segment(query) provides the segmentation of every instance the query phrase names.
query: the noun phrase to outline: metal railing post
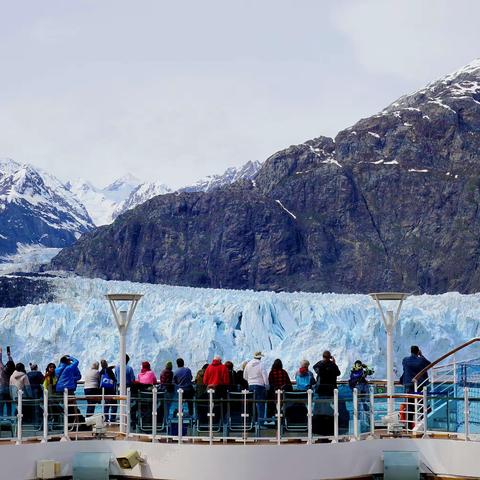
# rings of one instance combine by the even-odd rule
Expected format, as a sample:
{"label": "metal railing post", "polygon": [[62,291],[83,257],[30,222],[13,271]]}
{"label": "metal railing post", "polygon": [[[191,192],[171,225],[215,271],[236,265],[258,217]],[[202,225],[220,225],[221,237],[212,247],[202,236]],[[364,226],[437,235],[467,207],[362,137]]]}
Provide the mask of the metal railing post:
{"label": "metal railing post", "polygon": [[281,443],[281,421],[282,417],[281,408],[281,392],[282,392],[279,388],[276,392],[277,396],[276,407],[277,413],[276,411],[277,421],[277,444],[280,445]]}
{"label": "metal railing post", "polygon": [[372,386],[370,386],[370,434],[373,438],[375,435],[375,416],[374,397],[374,391]]}
{"label": "metal railing post", "polygon": [[22,433],[23,411],[23,392],[22,390],[18,390],[17,395],[18,395],[17,400],[17,439],[16,444],[19,445],[22,443]]}
{"label": "metal railing post", "polygon": [[209,396],[209,411],[208,415],[209,419],[209,444],[212,445],[213,443],[213,418],[215,414],[214,414],[213,410],[214,406],[213,401],[213,396],[214,390],[209,388],[208,392]]}
{"label": "metal railing post", "polygon": [[46,443],[48,440],[48,390],[45,388],[43,392],[43,437],[41,443]]}
{"label": "metal railing post", "polygon": [[178,420],[178,444],[182,443],[183,433],[183,389],[180,388],[178,391],[178,414],[177,412]]}
{"label": "metal railing post", "polygon": [[104,388],[102,388],[102,392],[101,407],[101,413],[103,417],[104,423],[105,421],[105,393]]}
{"label": "metal railing post", "polygon": [[64,434],[62,438],[63,441],[67,441],[70,440],[69,435],[69,412],[69,400],[68,391],[65,387],[63,396],[64,408]]}
{"label": "metal railing post", "polygon": [[126,439],[130,437],[131,419],[131,389],[129,386],[127,389],[126,410],[126,427],[125,431],[126,435]]}
{"label": "metal railing post", "polygon": [[427,434],[428,428],[427,429],[428,415],[428,405],[427,388],[424,388],[422,394],[423,392],[423,438],[427,438]]}
{"label": "metal railing post", "polygon": [[334,392],[334,438],[333,443],[337,443],[339,439],[339,402],[338,389],[335,389]]}
{"label": "metal railing post", "polygon": [[247,417],[249,416],[247,412],[247,396],[248,390],[242,390],[243,398],[243,411],[242,415],[243,419],[243,441],[244,445],[246,444],[247,434]]}
{"label": "metal railing post", "polygon": [[357,388],[353,388],[353,427],[354,431],[353,433],[353,437],[354,441],[359,439],[359,435],[358,410],[358,392]]}
{"label": "metal railing post", "polygon": [[[415,396],[414,401],[414,424],[417,425],[419,424],[419,407],[418,398],[419,397]],[[414,394],[417,395],[418,388],[418,384],[417,381],[414,381]],[[406,429],[408,432],[410,425],[411,424],[407,421],[409,416],[407,413],[407,420]],[[407,397],[407,412],[408,410],[408,406],[410,403]]]}
{"label": "metal railing post", "polygon": [[313,406],[312,399],[313,391],[309,388],[307,391],[307,402],[308,428],[308,437],[307,444],[310,445],[312,444],[312,428]]}
{"label": "metal railing post", "polygon": [[469,396],[469,389],[468,387],[464,387],[464,411],[465,433],[465,441],[469,441],[469,432],[470,428],[469,424],[470,420]]}
{"label": "metal railing post", "polygon": [[157,411],[158,391],[157,389],[154,385],[152,393],[152,442],[156,442],[157,428]]}

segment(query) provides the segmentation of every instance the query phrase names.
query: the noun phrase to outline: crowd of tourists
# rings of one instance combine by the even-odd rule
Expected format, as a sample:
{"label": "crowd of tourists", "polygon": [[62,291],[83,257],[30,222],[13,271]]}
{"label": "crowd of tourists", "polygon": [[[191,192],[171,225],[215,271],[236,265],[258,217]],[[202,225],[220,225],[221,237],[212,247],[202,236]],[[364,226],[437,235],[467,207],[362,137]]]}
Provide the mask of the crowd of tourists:
{"label": "crowd of tourists", "polygon": [[[322,359],[313,365],[312,372],[309,360],[302,360],[293,378],[289,376],[280,359],[275,359],[268,373],[261,351],[255,352],[252,359],[243,363],[236,371],[231,361],[223,362],[221,356],[216,355],[211,363],[205,363],[195,376],[181,357],[176,360],[176,369],[169,360],[157,377],[148,361],[142,361],[140,370],[136,376],[126,355],[126,386],[134,391],[156,388],[168,398],[172,398],[181,388],[190,413],[193,407],[191,402],[193,398],[205,398],[211,388],[214,392],[215,398],[226,398],[227,392],[248,390],[253,393],[259,411],[263,408],[261,403],[268,399],[275,398],[276,390],[291,391],[305,391],[312,389],[319,398],[331,397],[337,386],[337,380],[341,373],[332,354],[327,350],[323,352]],[[61,357],[58,365],[49,362],[43,375],[35,363],[30,363],[28,373],[23,363],[14,363],[9,346],[7,349],[7,362],[3,364],[3,352],[0,346],[0,415],[13,415],[11,401],[17,401],[18,391],[22,390],[24,398],[42,398],[44,388],[51,395],[62,395],[66,389],[70,395],[74,395],[79,381],[82,377],[79,368],[79,361],[71,355]],[[113,395],[117,394],[120,375],[119,366],[110,365],[103,359],[99,362],[95,360],[83,374],[84,392],[86,396]],[[414,392],[414,377],[429,364],[417,346],[411,346],[411,355],[403,359],[403,374],[400,380],[408,394]],[[348,383],[352,391],[355,387],[360,394],[368,393],[368,379],[375,371],[358,359],[351,369]],[[104,406],[104,414],[107,421],[115,421],[117,407],[114,403]],[[91,416],[95,410],[95,401],[89,401],[86,414]]]}

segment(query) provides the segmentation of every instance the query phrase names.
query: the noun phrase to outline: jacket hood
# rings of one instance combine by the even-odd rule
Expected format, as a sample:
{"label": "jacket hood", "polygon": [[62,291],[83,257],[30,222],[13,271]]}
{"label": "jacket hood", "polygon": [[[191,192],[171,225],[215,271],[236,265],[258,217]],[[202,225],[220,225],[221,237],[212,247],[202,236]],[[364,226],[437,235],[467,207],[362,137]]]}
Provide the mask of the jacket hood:
{"label": "jacket hood", "polygon": [[211,364],[211,366],[220,366],[222,364],[220,360],[214,359]]}
{"label": "jacket hood", "polygon": [[259,359],[255,359],[255,357],[252,361],[251,359],[250,365],[255,366],[259,365],[261,362],[261,360]]}
{"label": "jacket hood", "polygon": [[307,376],[309,373],[309,371],[307,367],[301,367],[298,371],[298,375],[303,376]]}
{"label": "jacket hood", "polygon": [[26,376],[26,373],[18,371],[16,371],[12,374],[12,378],[16,381],[17,381],[21,379]]}

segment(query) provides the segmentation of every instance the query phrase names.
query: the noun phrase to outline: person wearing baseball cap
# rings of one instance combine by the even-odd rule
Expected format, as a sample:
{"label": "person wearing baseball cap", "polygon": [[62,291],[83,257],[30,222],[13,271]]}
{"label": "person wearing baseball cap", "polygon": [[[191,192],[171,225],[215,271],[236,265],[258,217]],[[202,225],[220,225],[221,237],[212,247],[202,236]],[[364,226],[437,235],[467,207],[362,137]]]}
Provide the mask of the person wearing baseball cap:
{"label": "person wearing baseball cap", "polygon": [[254,393],[255,398],[257,401],[256,405],[257,409],[257,417],[259,422],[265,420],[266,408],[266,394],[269,387],[268,375],[264,366],[261,360],[264,355],[260,350],[254,353],[253,359],[249,361],[245,367],[243,375],[249,386],[249,391]]}

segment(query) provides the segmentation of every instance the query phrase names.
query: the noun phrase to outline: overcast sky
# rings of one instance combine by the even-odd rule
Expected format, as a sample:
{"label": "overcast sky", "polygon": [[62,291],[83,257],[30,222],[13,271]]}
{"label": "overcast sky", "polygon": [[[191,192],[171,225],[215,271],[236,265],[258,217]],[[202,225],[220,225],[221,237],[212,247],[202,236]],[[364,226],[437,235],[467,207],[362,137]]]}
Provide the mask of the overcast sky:
{"label": "overcast sky", "polygon": [[130,171],[143,179],[159,180],[176,187],[193,182],[199,178],[251,160],[263,160],[281,148],[321,135],[333,136],[362,117],[375,113],[404,93],[408,93],[480,56],[480,2],[473,0],[401,0],[331,0],[180,1],[146,0],[74,0],[22,1],[0,0],[0,156],[43,167],[63,179],[83,177],[100,186]]}

